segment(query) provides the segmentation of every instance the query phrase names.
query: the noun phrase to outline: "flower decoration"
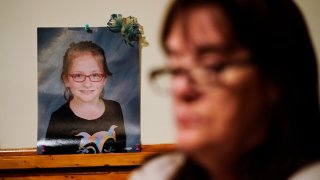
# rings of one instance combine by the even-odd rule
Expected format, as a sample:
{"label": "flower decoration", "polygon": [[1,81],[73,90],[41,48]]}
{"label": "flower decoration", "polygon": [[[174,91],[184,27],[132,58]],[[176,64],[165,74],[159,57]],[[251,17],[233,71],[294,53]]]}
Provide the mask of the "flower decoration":
{"label": "flower decoration", "polygon": [[121,32],[122,24],[122,19],[123,19],[121,14],[112,14],[110,19],[108,23],[107,24],[107,28],[111,31],[116,33]]}
{"label": "flower decoration", "polygon": [[86,32],[91,33],[92,33],[92,30],[89,25],[90,24],[86,24],[84,28]]}
{"label": "flower decoration", "polygon": [[130,16],[126,18],[123,18],[121,14],[112,14],[110,19],[107,24],[107,28],[112,32],[118,33],[120,32],[122,34],[124,41],[127,45],[133,46],[132,42],[135,41],[139,41],[139,37],[140,39],[140,45],[144,47],[148,46],[149,45],[145,38],[143,30],[143,26],[142,26],[138,23],[137,18]]}

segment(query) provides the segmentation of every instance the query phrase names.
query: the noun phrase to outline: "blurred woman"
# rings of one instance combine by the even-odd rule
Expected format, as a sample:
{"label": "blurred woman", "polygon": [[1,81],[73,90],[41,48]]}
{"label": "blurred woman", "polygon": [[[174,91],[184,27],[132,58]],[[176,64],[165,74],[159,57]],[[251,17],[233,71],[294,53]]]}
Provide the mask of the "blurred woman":
{"label": "blurred woman", "polygon": [[[168,67],[160,70],[153,74],[153,78],[166,74],[171,75],[171,91],[173,98],[174,112],[177,128],[177,152],[154,158],[132,174],[131,179],[286,179],[299,176],[293,174],[304,168],[308,168],[308,175],[319,175],[320,164],[315,164],[320,158],[318,77],[316,60],[305,23],[300,12],[291,0],[176,0],[172,5],[165,20],[162,36],[162,45],[168,57]],[[310,170],[309,165],[313,165]]]}

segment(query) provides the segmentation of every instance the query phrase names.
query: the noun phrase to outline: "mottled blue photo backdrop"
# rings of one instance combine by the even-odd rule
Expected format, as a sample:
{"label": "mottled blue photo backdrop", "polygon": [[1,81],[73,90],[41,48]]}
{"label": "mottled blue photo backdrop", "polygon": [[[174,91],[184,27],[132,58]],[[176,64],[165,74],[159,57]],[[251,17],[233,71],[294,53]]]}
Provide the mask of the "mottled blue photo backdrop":
{"label": "mottled blue photo backdrop", "polygon": [[[104,98],[114,100],[120,103],[123,113],[126,131],[127,141],[126,141],[129,151],[136,151],[136,147],[139,147],[140,143],[140,70],[139,47],[139,42],[135,41],[130,45],[126,44],[121,34],[112,32],[106,27],[91,27],[92,32],[88,33],[83,27],[77,28],[38,28],[38,116],[38,148],[45,136],[51,114],[67,101],[63,98],[64,87],[60,78],[64,53],[72,42],[87,41],[92,41],[104,49],[106,56],[108,66],[113,75],[109,77],[105,87],[105,93]],[[37,152],[40,152],[39,147]]]}

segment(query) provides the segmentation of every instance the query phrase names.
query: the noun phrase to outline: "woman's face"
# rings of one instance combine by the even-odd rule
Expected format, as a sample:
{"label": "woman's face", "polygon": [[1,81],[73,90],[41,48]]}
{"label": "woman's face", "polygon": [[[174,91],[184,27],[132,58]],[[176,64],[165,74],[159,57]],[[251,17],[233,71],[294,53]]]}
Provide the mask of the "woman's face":
{"label": "woman's face", "polygon": [[[77,56],[70,61],[72,61],[68,70],[68,74],[64,78],[64,83],[66,88],[69,88],[73,96],[73,100],[77,102],[88,103],[94,102],[98,102],[101,93],[105,84],[106,80],[107,79],[103,77],[100,81],[97,82],[90,80],[89,75],[91,75],[93,80],[95,75],[96,76],[104,74],[102,66],[102,62],[101,64],[98,56],[94,56],[90,53],[84,53]],[[86,75],[84,82],[77,82],[73,79],[82,75]]]}
{"label": "woman's face", "polygon": [[177,127],[177,144],[180,149],[187,152],[195,152],[199,153],[199,150],[207,150],[211,152],[224,151],[224,152],[235,151],[245,151],[260,143],[265,136],[267,125],[265,114],[265,109],[270,103],[274,95],[271,85],[263,80],[259,71],[253,64],[250,64],[251,52],[247,49],[239,44],[234,40],[230,26],[220,9],[212,7],[203,7],[190,10],[186,19],[182,16],[175,21],[167,39],[166,44],[168,50],[169,62],[169,67],[173,73],[171,88],[173,96],[174,111]]}

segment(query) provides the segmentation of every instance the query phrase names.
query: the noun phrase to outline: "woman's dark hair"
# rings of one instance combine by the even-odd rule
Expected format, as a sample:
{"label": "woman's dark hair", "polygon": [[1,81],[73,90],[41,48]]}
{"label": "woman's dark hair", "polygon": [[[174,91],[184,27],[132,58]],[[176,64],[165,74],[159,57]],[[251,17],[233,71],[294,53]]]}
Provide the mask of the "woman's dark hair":
{"label": "woman's dark hair", "polygon": [[[165,20],[161,38],[162,46],[166,52],[166,41],[176,21],[184,20],[180,17],[186,16],[191,10],[202,7],[212,6],[220,8],[230,22],[236,39],[238,42],[248,48],[253,54],[253,62],[260,70],[264,76],[276,84],[280,92],[280,96],[276,107],[273,108],[267,138],[261,145],[247,154],[242,162],[240,168],[244,179],[286,179],[299,168],[316,161],[320,159],[320,137],[319,135],[320,129],[317,64],[315,55],[305,22],[300,11],[294,3],[290,0],[176,0],[171,6]],[[194,163],[187,163],[176,175],[173,179],[179,179],[179,177],[191,177],[185,175],[190,173],[189,166],[194,166]]]}
{"label": "woman's dark hair", "polygon": [[[91,41],[81,41],[76,43],[71,43],[69,47],[66,51],[63,57],[63,63],[61,77],[62,82],[64,82],[64,78],[69,74],[69,70],[72,64],[72,60],[77,57],[86,53],[90,53],[93,56],[98,58],[103,68],[103,72],[106,78],[108,76],[113,76],[109,69],[107,63],[104,50],[98,45],[94,43]],[[66,88],[64,94],[65,99],[70,101],[73,97],[70,91]]]}

